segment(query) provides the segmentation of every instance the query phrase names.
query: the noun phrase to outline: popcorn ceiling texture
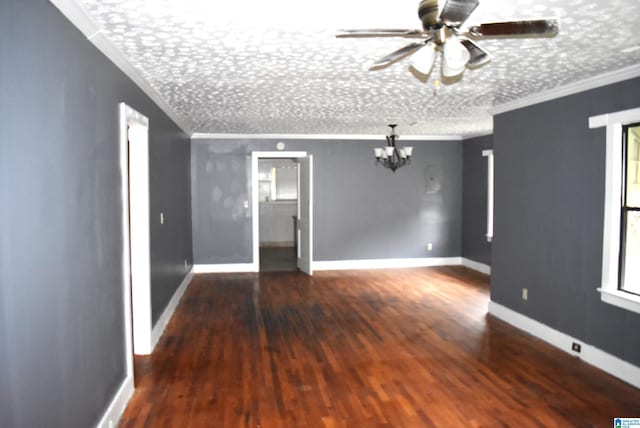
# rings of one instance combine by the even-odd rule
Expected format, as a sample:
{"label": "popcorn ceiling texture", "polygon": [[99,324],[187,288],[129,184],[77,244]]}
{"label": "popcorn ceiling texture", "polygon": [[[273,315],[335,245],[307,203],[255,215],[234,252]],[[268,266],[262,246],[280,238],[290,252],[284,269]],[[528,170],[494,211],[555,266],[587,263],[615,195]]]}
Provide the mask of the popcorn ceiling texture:
{"label": "popcorn ceiling texture", "polygon": [[554,38],[520,39],[481,39],[478,43],[492,54],[494,60],[483,67],[466,71],[462,79],[452,84],[442,84],[434,94],[434,80],[441,77],[439,60],[426,83],[416,79],[409,70],[406,59],[380,71],[366,71],[372,61],[412,41],[401,39],[335,39],[336,30],[347,28],[420,28],[417,12],[418,0],[370,1],[361,0],[309,2],[298,0],[247,0],[240,2],[216,2],[209,0],[78,0],[113,43],[194,132],[253,134],[386,134],[386,123],[398,122],[400,135],[467,135],[492,131],[492,119],[487,109],[536,93],[620,68],[640,63],[640,49],[625,53],[620,50],[640,44],[640,2],[636,0],[483,0],[464,26],[490,21],[554,16],[561,18],[560,34]]}

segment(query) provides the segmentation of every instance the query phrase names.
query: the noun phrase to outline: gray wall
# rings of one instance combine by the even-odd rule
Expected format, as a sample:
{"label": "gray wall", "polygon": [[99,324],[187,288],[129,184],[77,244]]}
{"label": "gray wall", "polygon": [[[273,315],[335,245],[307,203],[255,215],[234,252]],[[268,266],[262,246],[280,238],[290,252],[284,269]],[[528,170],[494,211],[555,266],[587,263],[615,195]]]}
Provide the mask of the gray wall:
{"label": "gray wall", "polygon": [[[161,113],[157,113],[157,119],[150,118],[150,226],[151,285],[152,321],[154,325],[162,314],[193,262],[191,199],[190,186],[191,177],[190,160],[190,139]],[[164,213],[164,224],[160,223],[160,212]]]}
{"label": "gray wall", "polygon": [[186,272],[182,260],[191,258],[188,138],[140,90],[90,44],[49,2],[32,0],[7,0],[0,2],[0,204],[2,211],[0,230],[0,427],[86,427],[95,425],[125,376],[121,193],[122,179],[119,168],[118,127],[118,103],[124,101],[150,118],[152,220],[164,209],[170,219],[165,228],[151,227],[154,314],[158,313]]}
{"label": "gray wall", "polygon": [[[286,150],[303,150],[314,155],[314,261],[363,259],[461,256],[462,143],[453,141],[413,142],[415,156],[411,165],[400,169],[394,174],[374,163],[373,148],[385,144],[382,134],[379,141],[285,141]],[[274,151],[277,140],[192,140],[192,195],[194,263],[250,263],[252,258],[251,208],[244,208],[244,201],[250,201],[250,152],[256,150]],[[433,252],[427,252],[427,242],[433,242]]]}
{"label": "gray wall", "polygon": [[465,140],[463,144],[463,205],[462,228],[462,257],[491,266],[491,243],[487,241],[486,235],[487,227],[487,185],[488,175],[487,158],[482,156],[482,151],[493,148],[493,135],[489,135]]}
{"label": "gray wall", "polygon": [[9,343],[7,339],[6,329],[7,321],[5,317],[6,311],[4,300],[4,293],[2,285],[5,281],[3,271],[2,260],[0,257],[0,423],[4,426],[11,426],[14,420],[13,413],[13,403],[11,381],[10,375],[11,369],[8,351],[8,347]]}
{"label": "gray wall", "polygon": [[[491,298],[496,302],[604,350],[635,365],[640,365],[640,315],[601,302],[597,289],[601,282],[602,244],[605,171],[605,130],[601,129],[590,130],[587,123],[590,116],[637,107],[640,103],[640,79],[635,79],[498,115],[494,119],[495,188],[495,234],[493,244]],[[528,302],[520,299],[523,286],[529,289]]]}

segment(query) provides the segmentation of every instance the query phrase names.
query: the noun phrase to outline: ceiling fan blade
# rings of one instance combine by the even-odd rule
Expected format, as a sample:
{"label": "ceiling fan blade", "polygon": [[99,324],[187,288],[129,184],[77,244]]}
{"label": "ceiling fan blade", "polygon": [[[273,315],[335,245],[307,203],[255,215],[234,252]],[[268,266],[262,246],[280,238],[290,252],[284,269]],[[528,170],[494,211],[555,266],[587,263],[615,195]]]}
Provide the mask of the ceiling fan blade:
{"label": "ceiling fan blade", "polygon": [[476,26],[472,26],[469,30],[469,34],[476,36],[553,36],[557,34],[559,30],[559,20],[556,18],[542,19],[485,23]]}
{"label": "ceiling fan blade", "polygon": [[337,38],[359,38],[382,37],[392,37],[415,38],[428,37],[422,30],[396,29],[353,29],[351,30],[340,30],[336,35]]}
{"label": "ceiling fan blade", "polygon": [[446,24],[456,26],[462,24],[471,14],[479,4],[479,0],[447,0],[440,14],[440,20]]}
{"label": "ceiling fan blade", "polygon": [[485,50],[472,41],[468,39],[461,39],[461,42],[468,51],[470,55],[470,58],[467,65],[471,67],[478,67],[483,65],[491,61],[491,57],[489,53]]}
{"label": "ceiling fan blade", "polygon": [[386,67],[400,60],[422,48],[425,46],[425,42],[415,42],[417,43],[412,43],[401,48],[379,59],[373,63],[369,70],[378,70]]}

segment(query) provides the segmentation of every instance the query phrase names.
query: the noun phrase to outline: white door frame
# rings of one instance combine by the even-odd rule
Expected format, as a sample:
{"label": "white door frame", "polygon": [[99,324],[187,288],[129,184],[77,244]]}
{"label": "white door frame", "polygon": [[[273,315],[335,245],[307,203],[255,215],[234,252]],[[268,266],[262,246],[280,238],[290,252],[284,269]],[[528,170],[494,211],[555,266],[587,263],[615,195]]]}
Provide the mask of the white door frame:
{"label": "white door frame", "polygon": [[251,187],[252,209],[252,271],[259,272],[259,244],[260,240],[259,233],[259,159],[271,159],[275,158],[294,159],[308,156],[306,151],[255,151],[251,153]]}
{"label": "white door frame", "polygon": [[122,178],[122,208],[124,301],[127,365],[127,373],[133,376],[133,353],[145,355],[151,352],[151,334],[152,330],[151,313],[150,249],[149,188],[149,150],[148,137],[149,119],[124,103],[119,104],[120,123],[120,162]]}
{"label": "white door frame", "polygon": [[[297,226],[296,230],[297,238],[297,245],[296,264],[299,270],[313,276],[313,181],[313,155],[308,156],[300,159],[298,163],[298,186],[297,191],[298,195],[297,214]],[[303,173],[307,180],[302,180]],[[306,215],[301,214],[306,211]]]}

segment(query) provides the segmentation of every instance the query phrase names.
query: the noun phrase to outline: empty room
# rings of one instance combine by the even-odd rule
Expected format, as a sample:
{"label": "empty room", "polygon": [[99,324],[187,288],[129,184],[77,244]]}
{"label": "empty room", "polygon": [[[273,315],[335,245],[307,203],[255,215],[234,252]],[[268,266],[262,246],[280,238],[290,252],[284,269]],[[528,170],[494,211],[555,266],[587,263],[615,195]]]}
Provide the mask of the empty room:
{"label": "empty room", "polygon": [[59,427],[438,427],[442,426],[579,427],[640,426],[640,4],[635,0],[430,0],[319,2],[281,0],[220,3],[202,0],[0,0],[0,427]]}

